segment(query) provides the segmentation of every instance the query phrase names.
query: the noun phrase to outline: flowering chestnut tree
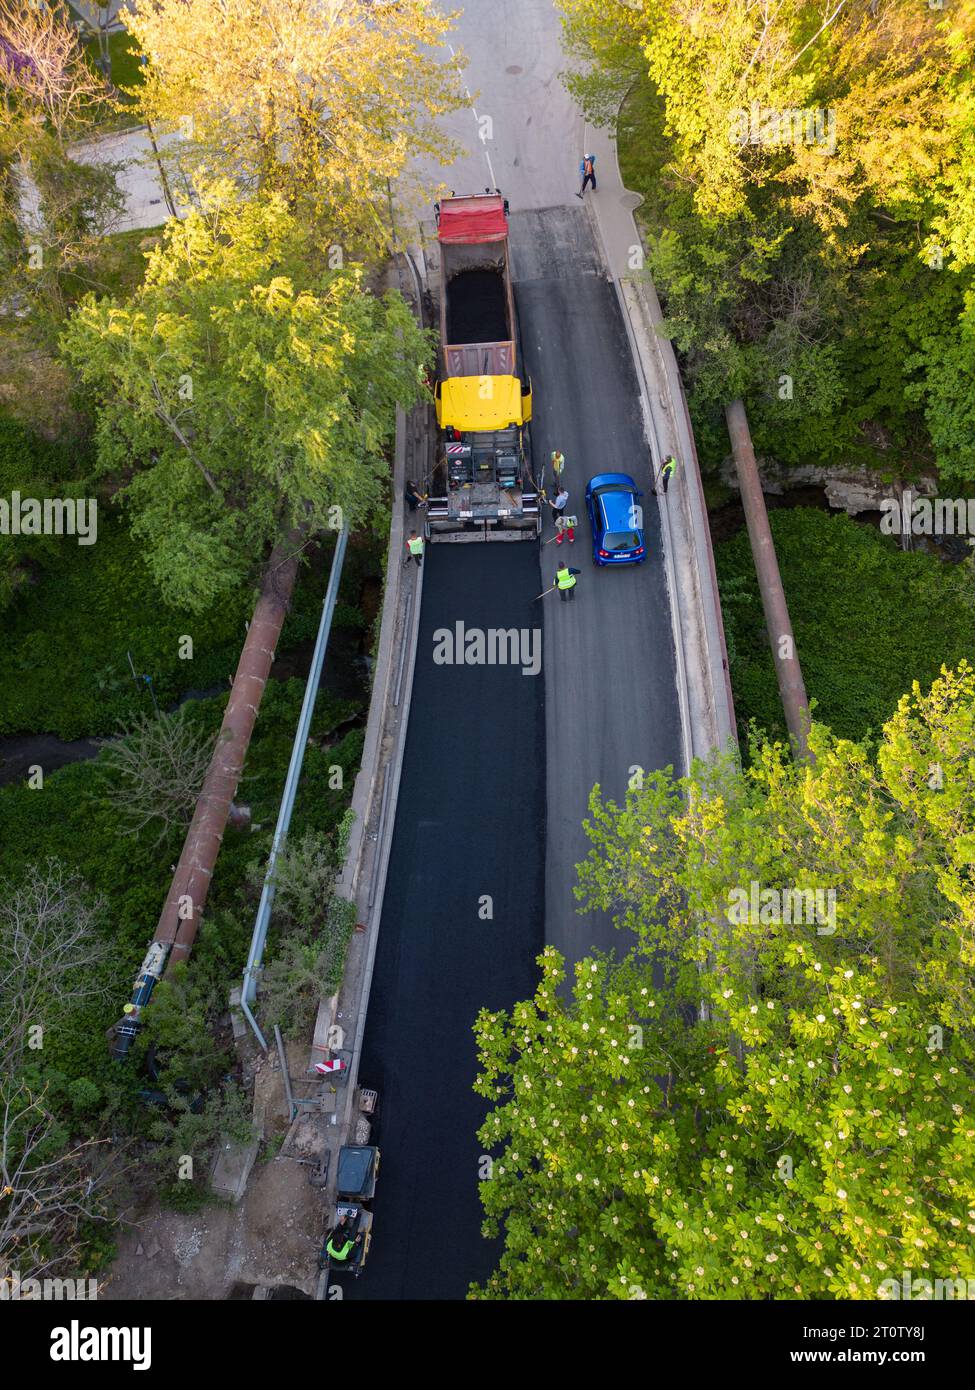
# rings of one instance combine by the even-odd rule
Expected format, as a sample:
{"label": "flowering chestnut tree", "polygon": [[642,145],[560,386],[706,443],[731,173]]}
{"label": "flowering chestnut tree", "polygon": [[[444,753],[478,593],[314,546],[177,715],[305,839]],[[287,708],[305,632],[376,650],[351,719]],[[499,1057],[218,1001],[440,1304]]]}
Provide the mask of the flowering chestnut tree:
{"label": "flowering chestnut tree", "polygon": [[972,1106],[972,836],[975,819],[975,673],[965,665],[903,698],[875,750],[813,730],[814,765],[796,765],[781,746],[756,748],[749,771],[719,761],[678,782],[660,773],[617,808],[594,791],[588,828],[594,845],[576,890],[584,905],[610,909],[637,937],[624,962],[582,961],[568,1002],[558,987],[565,976],[556,951],[545,952],[537,996],[508,1013],[482,1013],[476,1026],[481,1066],[477,1089],[495,1103],[479,1135],[493,1158],[482,1192],[488,1233],[507,1237],[499,1269],[477,1297],[879,1299],[898,1296],[905,1279],[950,1280],[952,1289],[975,1291],[975,1118]]}

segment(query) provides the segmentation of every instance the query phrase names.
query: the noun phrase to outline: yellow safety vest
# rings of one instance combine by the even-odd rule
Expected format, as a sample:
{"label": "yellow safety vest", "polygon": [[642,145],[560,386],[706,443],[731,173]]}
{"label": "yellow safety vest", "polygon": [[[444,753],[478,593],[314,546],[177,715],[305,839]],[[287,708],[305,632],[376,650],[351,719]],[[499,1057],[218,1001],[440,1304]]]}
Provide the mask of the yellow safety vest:
{"label": "yellow safety vest", "polygon": [[422,555],[424,548],[424,542],[422,538],[418,537],[408,541],[408,547],[411,555]]}
{"label": "yellow safety vest", "polygon": [[558,571],[556,577],[556,582],[559,589],[570,589],[576,585],[577,577],[570,573],[568,569]]}

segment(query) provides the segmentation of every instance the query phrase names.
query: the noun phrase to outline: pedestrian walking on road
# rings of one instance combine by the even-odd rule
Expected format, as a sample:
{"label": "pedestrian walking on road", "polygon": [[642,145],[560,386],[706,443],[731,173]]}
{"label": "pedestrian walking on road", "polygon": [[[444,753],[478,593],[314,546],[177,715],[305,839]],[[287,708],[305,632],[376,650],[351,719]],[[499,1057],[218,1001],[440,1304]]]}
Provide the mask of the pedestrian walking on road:
{"label": "pedestrian walking on road", "polygon": [[595,170],[595,156],[591,154],[585,154],[580,163],[580,173],[582,177],[582,186],[576,197],[582,199],[587,186],[591,184],[593,191],[597,189]]}
{"label": "pedestrian walking on road", "polygon": [[416,564],[417,568],[421,568],[424,551],[424,540],[417,535],[416,531],[411,531],[410,535],[406,543],[408,552],[407,558],[404,563],[408,564],[411,558]]}
{"label": "pedestrian walking on road", "polygon": [[564,602],[574,600],[574,591],[577,581],[577,577],[582,571],[578,569],[570,568],[563,562],[558,568],[554,581],[559,591],[560,600]]}
{"label": "pedestrian walking on road", "polygon": [[676,469],[677,465],[676,459],[671,455],[665,459],[658,475],[654,480],[655,485],[651,487],[651,494],[657,496],[656,483],[662,481],[664,495],[668,489],[669,481]]}
{"label": "pedestrian walking on road", "polygon": [[553,479],[556,485],[560,487],[565,463],[564,455],[558,450],[553,450],[550,459],[553,475]]}

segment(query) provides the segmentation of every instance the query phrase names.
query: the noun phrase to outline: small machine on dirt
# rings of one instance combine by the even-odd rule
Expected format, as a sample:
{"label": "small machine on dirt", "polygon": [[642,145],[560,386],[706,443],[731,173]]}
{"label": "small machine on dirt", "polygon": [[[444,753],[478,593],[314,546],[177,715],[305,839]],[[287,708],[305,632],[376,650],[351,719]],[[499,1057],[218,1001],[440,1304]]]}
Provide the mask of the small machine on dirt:
{"label": "small machine on dirt", "polygon": [[366,1205],[374,1197],[381,1153],[376,1146],[344,1146],[339,1153],[337,1177],[337,1191],[334,1223],[324,1240],[319,1260],[319,1270],[327,1276],[349,1274],[358,1279],[367,1260],[371,1242],[373,1215]]}

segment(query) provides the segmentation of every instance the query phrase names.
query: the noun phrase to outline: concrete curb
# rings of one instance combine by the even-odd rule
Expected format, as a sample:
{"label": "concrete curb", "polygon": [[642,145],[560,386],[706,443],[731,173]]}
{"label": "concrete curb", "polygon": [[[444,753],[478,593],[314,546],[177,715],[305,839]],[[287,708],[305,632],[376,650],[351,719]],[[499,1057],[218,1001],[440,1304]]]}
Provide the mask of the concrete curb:
{"label": "concrete curb", "polygon": [[392,502],[381,625],[362,758],[350,805],[354,815],[345,862],[335,888],[338,894],[355,904],[358,929],[350,944],[339,994],[319,1005],[308,1069],[328,1053],[341,1055],[348,1064],[339,1084],[323,1087],[322,1110],[326,1124],[322,1162],[329,1163],[329,1181],[322,1194],[327,1207],[333,1200],[338,1151],[354,1124],[354,1105],[376,953],[409,717],[423,587],[423,568],[404,564],[407,517],[403,496],[406,476],[425,476],[432,429],[432,408],[424,403],[408,413],[397,411],[392,483]]}
{"label": "concrete curb", "polygon": [[724,748],[730,740],[737,746],[737,730],[720,599],[702,480],[694,436],[685,394],[672,343],[658,331],[663,315],[653,282],[648,275],[633,284],[636,300],[642,309],[662,371],[669,413],[677,429],[679,448],[677,456],[683,463],[673,481],[678,484],[685,545],[693,560],[692,580],[698,599],[698,610],[704,622],[704,649],[710,695],[711,732],[707,744],[694,749],[695,756],[706,757],[712,747]]}
{"label": "concrete curb", "polygon": [[[357,1078],[387,870],[411,698],[413,671],[422,595],[423,570],[404,566],[406,520],[402,497],[409,440],[415,447],[419,431],[425,427],[423,406],[408,415],[398,411],[393,476],[393,503],[379,644],[361,765],[354,787],[351,805],[354,817],[345,863],[337,884],[337,893],[355,904],[357,920],[366,930],[351,941],[343,981],[333,1013],[332,1001],[321,1001],[309,1063],[309,1072],[328,1049],[351,1055],[343,1083],[345,1091],[344,1105],[338,1104],[334,1120],[344,1132],[350,1114]],[[334,1023],[345,1033],[349,1022],[355,1027],[351,1043],[343,1036],[343,1045],[333,1049],[326,1042]]]}

